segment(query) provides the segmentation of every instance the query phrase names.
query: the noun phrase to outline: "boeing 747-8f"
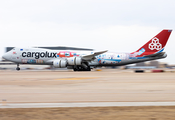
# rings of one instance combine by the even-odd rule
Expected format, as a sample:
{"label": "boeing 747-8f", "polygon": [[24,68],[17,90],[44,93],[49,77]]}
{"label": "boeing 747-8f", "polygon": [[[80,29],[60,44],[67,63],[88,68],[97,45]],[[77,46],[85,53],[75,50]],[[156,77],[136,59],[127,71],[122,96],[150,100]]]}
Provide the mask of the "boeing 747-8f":
{"label": "boeing 747-8f", "polygon": [[130,64],[147,61],[164,58],[168,55],[164,52],[163,51],[165,46],[172,31],[173,30],[162,30],[162,31],[150,40],[144,45],[136,51],[135,52],[127,53],[112,53],[106,51],[108,50],[100,51],[71,51],[53,50],[37,48],[14,48],[10,51],[4,54],[3,57],[5,59],[13,62],[17,64],[17,66],[16,70],[20,70],[19,65],[20,64],[29,64],[48,65],[52,65],[56,68],[70,68],[74,70],[75,71],[90,71],[91,69],[92,68],[102,66],[118,66]]}

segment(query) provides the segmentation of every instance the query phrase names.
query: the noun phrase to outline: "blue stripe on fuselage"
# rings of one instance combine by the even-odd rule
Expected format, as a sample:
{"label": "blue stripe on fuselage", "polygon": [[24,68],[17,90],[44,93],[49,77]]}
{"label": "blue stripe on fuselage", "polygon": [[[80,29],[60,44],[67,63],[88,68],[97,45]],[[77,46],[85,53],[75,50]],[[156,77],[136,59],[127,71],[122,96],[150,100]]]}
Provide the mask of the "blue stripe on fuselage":
{"label": "blue stripe on fuselage", "polygon": [[144,59],[149,57],[129,57],[129,59]]}
{"label": "blue stripe on fuselage", "polygon": [[163,47],[161,50],[156,53],[158,53],[162,52],[164,49]]}
{"label": "blue stripe on fuselage", "polygon": [[113,61],[118,61],[119,62],[123,60],[121,59],[98,59],[98,61],[102,60]]}

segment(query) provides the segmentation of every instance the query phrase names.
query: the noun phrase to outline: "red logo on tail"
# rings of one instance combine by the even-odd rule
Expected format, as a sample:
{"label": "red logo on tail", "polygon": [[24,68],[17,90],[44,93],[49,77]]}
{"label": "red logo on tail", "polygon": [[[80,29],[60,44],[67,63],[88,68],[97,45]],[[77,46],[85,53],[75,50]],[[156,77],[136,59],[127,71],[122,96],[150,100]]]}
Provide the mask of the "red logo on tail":
{"label": "red logo on tail", "polygon": [[149,49],[154,50],[154,49],[159,50],[160,50],[162,49],[162,45],[163,44],[159,43],[159,39],[155,37],[151,40],[153,41],[149,44]]}

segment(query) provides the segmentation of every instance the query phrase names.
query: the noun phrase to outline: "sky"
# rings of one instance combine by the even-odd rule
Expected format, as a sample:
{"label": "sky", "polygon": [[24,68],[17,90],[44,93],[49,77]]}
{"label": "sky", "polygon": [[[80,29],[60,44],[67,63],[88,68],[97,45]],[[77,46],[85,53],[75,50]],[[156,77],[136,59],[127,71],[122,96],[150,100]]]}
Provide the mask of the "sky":
{"label": "sky", "polygon": [[[112,52],[134,52],[163,29],[170,29],[175,30],[175,0],[0,0],[0,56],[2,56],[5,51],[5,47],[22,47],[45,46],[65,46],[85,48],[91,48],[97,50],[108,50]],[[165,48],[165,52],[169,55],[164,59],[158,61],[162,62],[166,62],[170,64],[175,64],[175,52],[174,48],[175,42],[175,32],[172,32],[170,36],[169,40]]]}

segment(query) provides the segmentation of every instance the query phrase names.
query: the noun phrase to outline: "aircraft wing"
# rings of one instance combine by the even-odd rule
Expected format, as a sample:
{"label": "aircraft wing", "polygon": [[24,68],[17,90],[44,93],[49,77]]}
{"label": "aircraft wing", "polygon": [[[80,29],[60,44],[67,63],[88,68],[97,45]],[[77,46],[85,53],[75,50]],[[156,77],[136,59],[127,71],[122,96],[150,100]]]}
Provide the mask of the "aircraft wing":
{"label": "aircraft wing", "polygon": [[109,50],[107,50],[103,51],[94,52],[91,54],[87,55],[83,55],[82,58],[84,60],[91,60],[95,59],[95,56],[102,54],[108,51]]}

